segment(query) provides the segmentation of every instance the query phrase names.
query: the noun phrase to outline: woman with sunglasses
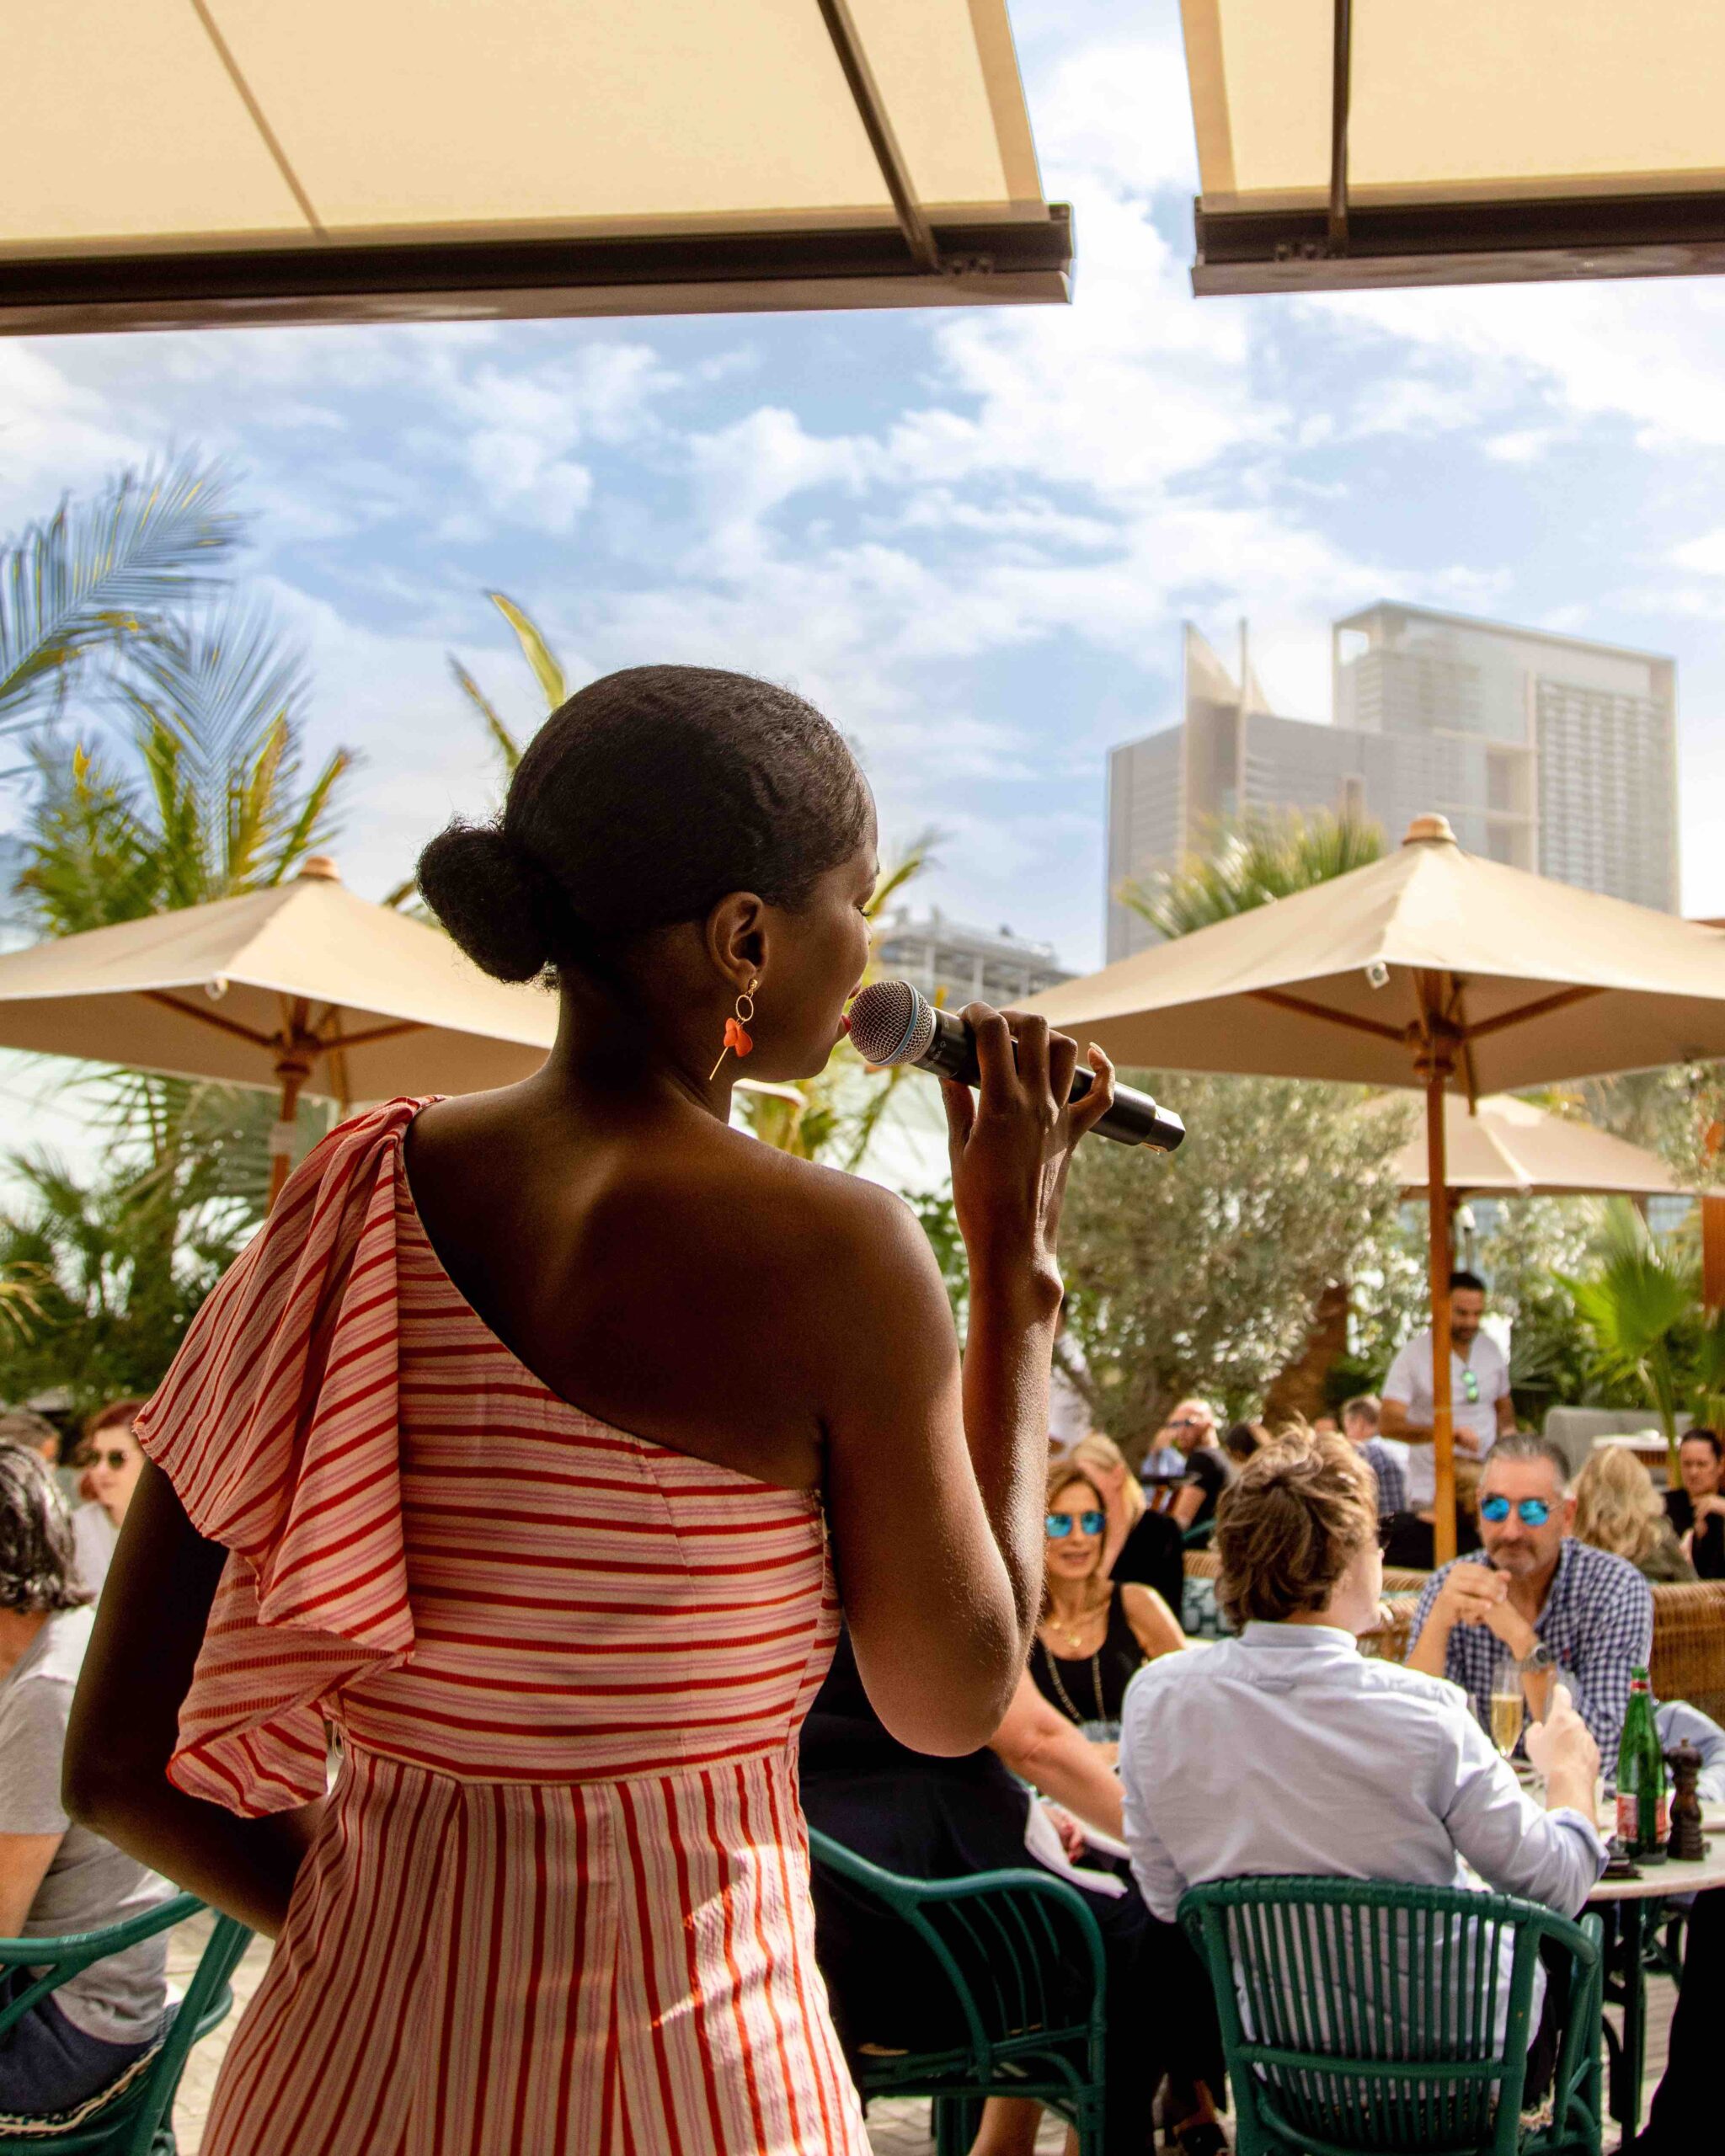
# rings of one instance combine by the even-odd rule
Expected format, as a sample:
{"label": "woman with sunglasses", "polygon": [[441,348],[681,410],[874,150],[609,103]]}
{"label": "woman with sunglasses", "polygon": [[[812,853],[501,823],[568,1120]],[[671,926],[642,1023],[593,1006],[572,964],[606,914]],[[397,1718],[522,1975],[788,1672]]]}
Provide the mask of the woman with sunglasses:
{"label": "woman with sunglasses", "polygon": [[1115,1583],[1103,1562],[1108,1518],[1102,1494],[1092,1481],[1074,1475],[1070,1464],[1058,1463],[1049,1472],[1046,1518],[1047,1554],[1042,1614],[1030,1660],[1032,1679],[1052,1705],[1075,1724],[1118,1724],[1129,1680],[1145,1662],[1184,1646],[1184,1636],[1163,1598],[1139,1582]]}
{"label": "woman with sunglasses", "polygon": [[79,1489],[88,1500],[75,1509],[72,1518],[77,1571],[83,1586],[93,1597],[100,1594],[123,1523],[144,1465],[144,1455],[133,1431],[133,1423],[144,1402],[130,1397],[109,1402],[89,1418],[75,1462],[82,1475]]}

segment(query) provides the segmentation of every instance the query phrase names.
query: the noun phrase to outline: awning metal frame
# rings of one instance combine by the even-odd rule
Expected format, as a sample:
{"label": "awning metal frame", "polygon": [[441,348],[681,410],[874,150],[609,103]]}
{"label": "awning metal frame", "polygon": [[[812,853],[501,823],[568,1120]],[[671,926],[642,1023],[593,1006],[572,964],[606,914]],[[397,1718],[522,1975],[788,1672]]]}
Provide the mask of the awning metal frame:
{"label": "awning metal frame", "polygon": [[0,258],[0,334],[40,334],[193,327],[955,305],[1058,303],[1069,300],[1074,247],[1070,206],[1039,204],[1036,214],[936,226],[921,205],[848,0],[815,0],[892,205],[896,228],[848,222],[787,230],[451,238],[332,239],[325,232],[202,0],[191,3],[311,228],[306,237],[264,243]]}
{"label": "awning metal frame", "polygon": [[1199,296],[1589,278],[1720,274],[1725,271],[1725,192],[1715,190],[1439,203],[1358,204],[1348,194],[1348,130],[1351,101],[1352,0],[1333,0],[1330,175],[1326,207],[1207,210],[1201,196],[1194,201],[1196,251],[1191,283]]}

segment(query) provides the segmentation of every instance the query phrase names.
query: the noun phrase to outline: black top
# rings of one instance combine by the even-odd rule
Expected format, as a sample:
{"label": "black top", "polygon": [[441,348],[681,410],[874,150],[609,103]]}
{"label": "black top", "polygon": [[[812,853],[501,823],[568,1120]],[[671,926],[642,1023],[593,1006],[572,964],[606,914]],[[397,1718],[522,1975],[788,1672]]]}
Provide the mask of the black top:
{"label": "black top", "polygon": [[[1691,1544],[1691,1558],[1697,1576],[1703,1580],[1725,1578],[1725,1524],[1714,1514],[1702,1522]],[[1675,1534],[1680,1537],[1696,1526],[1694,1506],[1686,1489],[1676,1488],[1664,1492],[1664,1507]]]}
{"label": "black top", "polygon": [[1177,1622],[1181,1622],[1184,1576],[1182,1534],[1176,1523],[1167,1514],[1146,1510],[1129,1532],[1110,1571],[1115,1583],[1138,1582],[1151,1588],[1163,1598]]}
{"label": "black top", "polygon": [[1188,1457],[1184,1481],[1188,1485],[1195,1483],[1204,1493],[1199,1510],[1189,1525],[1194,1527],[1206,1524],[1214,1518],[1219,1497],[1233,1478],[1226,1456],[1217,1446],[1197,1447]]}
{"label": "black top", "polygon": [[1127,1684],[1146,1659],[1124,1614],[1122,1595],[1111,1589],[1106,1629],[1102,1643],[1093,1656],[1075,1659],[1053,1655],[1039,1635],[1032,1649],[1029,1667],[1033,1679],[1045,1698],[1074,1723],[1119,1721]]}

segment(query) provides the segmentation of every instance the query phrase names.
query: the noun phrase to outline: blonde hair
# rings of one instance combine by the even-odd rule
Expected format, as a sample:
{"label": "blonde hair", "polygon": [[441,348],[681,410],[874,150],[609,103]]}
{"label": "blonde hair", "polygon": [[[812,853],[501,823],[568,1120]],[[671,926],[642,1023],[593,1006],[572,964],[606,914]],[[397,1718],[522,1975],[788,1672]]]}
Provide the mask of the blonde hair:
{"label": "blonde hair", "polygon": [[[1104,1497],[1071,1455],[1049,1465],[1045,1487],[1045,1505],[1050,1511],[1058,1495],[1076,1483],[1091,1490],[1105,1518],[1106,1510]],[[1103,1561],[1107,1529],[1098,1541],[1096,1566],[1087,1579],[1092,1607],[1103,1606],[1114,1592],[1112,1579]],[[1039,1622],[1046,1619],[1052,1606],[1045,1572]],[[1103,1591],[1099,1598],[1094,1593],[1098,1585]]]}
{"label": "blonde hair", "polygon": [[1354,1556],[1377,1539],[1376,1478],[1354,1444],[1338,1433],[1315,1433],[1302,1426],[1288,1429],[1247,1462],[1218,1502],[1215,1542],[1221,1568],[1217,1597],[1225,1614],[1236,1627],[1252,1620],[1282,1622],[1295,1614],[1322,1610]]}
{"label": "blonde hair", "polygon": [[1591,1452],[1574,1485],[1575,1510],[1573,1530],[1575,1538],[1639,1566],[1663,1540],[1667,1515],[1649,1473],[1627,1447],[1605,1446]]}
{"label": "blonde hair", "polygon": [[[1072,1471],[1066,1479],[1085,1479],[1082,1470],[1090,1467],[1100,1471],[1121,1470],[1124,1477],[1121,1492],[1129,1533],[1147,1508],[1147,1499],[1136,1476],[1131,1472],[1122,1452],[1114,1440],[1101,1433],[1091,1433],[1077,1441],[1065,1457],[1064,1465]],[[1053,1494],[1054,1472],[1051,1469],[1049,1496]],[[1106,1494],[1098,1487],[1097,1495],[1103,1497],[1106,1510]]]}

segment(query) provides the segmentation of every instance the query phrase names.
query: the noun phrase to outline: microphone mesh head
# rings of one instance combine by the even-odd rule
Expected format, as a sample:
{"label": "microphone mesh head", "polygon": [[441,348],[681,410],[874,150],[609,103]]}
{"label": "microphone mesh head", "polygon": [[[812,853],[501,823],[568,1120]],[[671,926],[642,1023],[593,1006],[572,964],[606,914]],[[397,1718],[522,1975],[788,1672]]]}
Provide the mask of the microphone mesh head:
{"label": "microphone mesh head", "polygon": [[850,1007],[850,1039],[867,1063],[879,1066],[915,1062],[927,1051],[934,1036],[935,1008],[911,985],[899,979],[873,983],[860,991]]}

